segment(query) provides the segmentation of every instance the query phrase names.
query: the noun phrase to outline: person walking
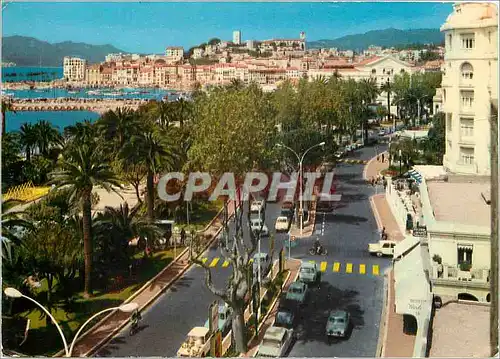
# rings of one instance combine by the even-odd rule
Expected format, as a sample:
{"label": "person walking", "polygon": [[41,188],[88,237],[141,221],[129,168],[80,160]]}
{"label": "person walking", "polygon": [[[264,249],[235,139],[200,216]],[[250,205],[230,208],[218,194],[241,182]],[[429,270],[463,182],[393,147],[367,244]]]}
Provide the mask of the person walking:
{"label": "person walking", "polygon": [[382,156],[382,162],[386,162],[383,160],[385,160],[385,156],[383,152],[381,156]]}

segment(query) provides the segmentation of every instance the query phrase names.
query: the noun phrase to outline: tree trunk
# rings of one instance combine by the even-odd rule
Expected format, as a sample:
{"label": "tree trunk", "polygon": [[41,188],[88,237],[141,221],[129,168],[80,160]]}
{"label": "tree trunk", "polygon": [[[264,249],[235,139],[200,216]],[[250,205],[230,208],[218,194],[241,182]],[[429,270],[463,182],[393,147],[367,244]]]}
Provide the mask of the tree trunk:
{"label": "tree trunk", "polygon": [[490,314],[490,340],[491,356],[494,356],[498,351],[498,281],[499,277],[498,268],[498,252],[499,248],[498,237],[499,233],[498,204],[498,198],[499,194],[498,187],[498,127],[497,104],[490,107],[492,112],[490,124],[491,124],[491,184],[491,216],[492,220],[491,237],[491,257],[490,280],[491,311]]}
{"label": "tree trunk", "polygon": [[92,294],[91,280],[92,272],[92,252],[93,254],[92,247],[91,220],[91,190],[87,190],[84,195],[83,200],[83,229],[84,251],[85,275],[84,298],[89,298]]}
{"label": "tree trunk", "polygon": [[244,308],[233,308],[234,312],[233,316],[232,327],[235,343],[236,351],[240,353],[246,353],[248,350],[248,339],[246,336],[246,328],[244,320]]}
{"label": "tree trunk", "polygon": [[154,183],[153,184],[154,179],[154,175],[151,169],[152,168],[148,168],[147,177],[147,214],[149,223],[152,223],[154,218]]}
{"label": "tree trunk", "polygon": [[26,147],[26,158],[27,162],[30,162],[31,156],[31,151],[30,147]]}
{"label": "tree trunk", "polygon": [[138,202],[142,204],[142,202],[143,202],[141,198],[139,189],[140,183],[140,182],[138,183],[132,183],[133,186],[135,191],[136,196],[138,200]]}
{"label": "tree trunk", "polygon": [[388,115],[388,121],[390,122],[391,117],[390,104],[390,91],[387,91],[387,99]]}
{"label": "tree trunk", "polygon": [[[51,314],[52,312],[52,295],[51,295],[53,287],[53,278],[52,274],[49,273],[47,276],[47,309]],[[48,316],[46,316],[46,326],[53,325],[51,318]]]}

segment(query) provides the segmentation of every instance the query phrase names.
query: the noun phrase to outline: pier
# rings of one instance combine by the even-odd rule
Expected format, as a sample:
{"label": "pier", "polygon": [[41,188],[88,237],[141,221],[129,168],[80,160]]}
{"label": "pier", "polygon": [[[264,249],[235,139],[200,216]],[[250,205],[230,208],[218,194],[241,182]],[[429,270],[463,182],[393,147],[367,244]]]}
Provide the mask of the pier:
{"label": "pier", "polygon": [[127,108],[135,110],[142,104],[146,103],[150,100],[144,99],[75,99],[71,98],[65,99],[50,99],[43,98],[39,99],[12,99],[13,111],[90,111],[102,114],[110,110],[114,110],[118,108]]}

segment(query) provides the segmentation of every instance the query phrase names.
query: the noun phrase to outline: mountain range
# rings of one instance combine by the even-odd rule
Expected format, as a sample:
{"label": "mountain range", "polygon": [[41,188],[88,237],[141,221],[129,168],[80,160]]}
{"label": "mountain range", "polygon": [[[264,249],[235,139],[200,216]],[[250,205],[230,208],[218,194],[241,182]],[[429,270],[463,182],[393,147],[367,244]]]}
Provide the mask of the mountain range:
{"label": "mountain range", "polygon": [[[2,62],[14,62],[18,66],[53,66],[58,67],[62,66],[64,56],[75,56],[83,58],[92,64],[104,61],[106,55],[110,53],[127,53],[109,44],[103,45],[92,45],[84,43],[77,43],[69,41],[52,44],[32,37],[18,36],[8,36],[3,38],[2,45]],[[415,44],[441,44],[444,40],[444,35],[437,29],[424,29],[402,30],[391,28],[388,29],[370,31],[363,34],[349,35],[334,39],[326,39],[307,42],[307,48],[311,49],[318,48],[332,48],[358,50],[366,49],[371,45],[388,47]]]}
{"label": "mountain range", "polygon": [[62,67],[64,56],[75,56],[84,58],[91,63],[104,62],[106,54],[113,53],[125,52],[111,45],[92,45],[84,43],[77,43],[69,41],[52,44],[32,37],[18,36],[7,36],[2,39],[2,62],[14,62],[18,66],[37,66]]}
{"label": "mountain range", "polygon": [[402,46],[412,44],[441,44],[444,40],[444,36],[439,29],[420,29],[402,30],[390,28],[382,30],[375,30],[360,34],[349,35],[331,40],[327,39],[307,42],[307,48],[337,48],[340,50],[362,50],[367,48],[371,45],[387,47],[391,47]]}

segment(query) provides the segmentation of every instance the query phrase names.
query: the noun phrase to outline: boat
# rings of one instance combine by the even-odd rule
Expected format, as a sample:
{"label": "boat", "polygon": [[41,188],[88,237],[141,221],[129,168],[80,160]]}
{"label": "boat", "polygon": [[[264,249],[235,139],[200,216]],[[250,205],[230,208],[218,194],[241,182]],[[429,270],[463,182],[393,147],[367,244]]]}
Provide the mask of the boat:
{"label": "boat", "polygon": [[80,92],[77,91],[68,91],[68,94],[76,94]]}
{"label": "boat", "polygon": [[120,96],[123,94],[120,92],[110,92],[112,93],[108,93],[107,95],[114,96]]}
{"label": "boat", "polygon": [[101,93],[100,91],[96,90],[91,90],[86,93],[89,95],[100,95]]}

